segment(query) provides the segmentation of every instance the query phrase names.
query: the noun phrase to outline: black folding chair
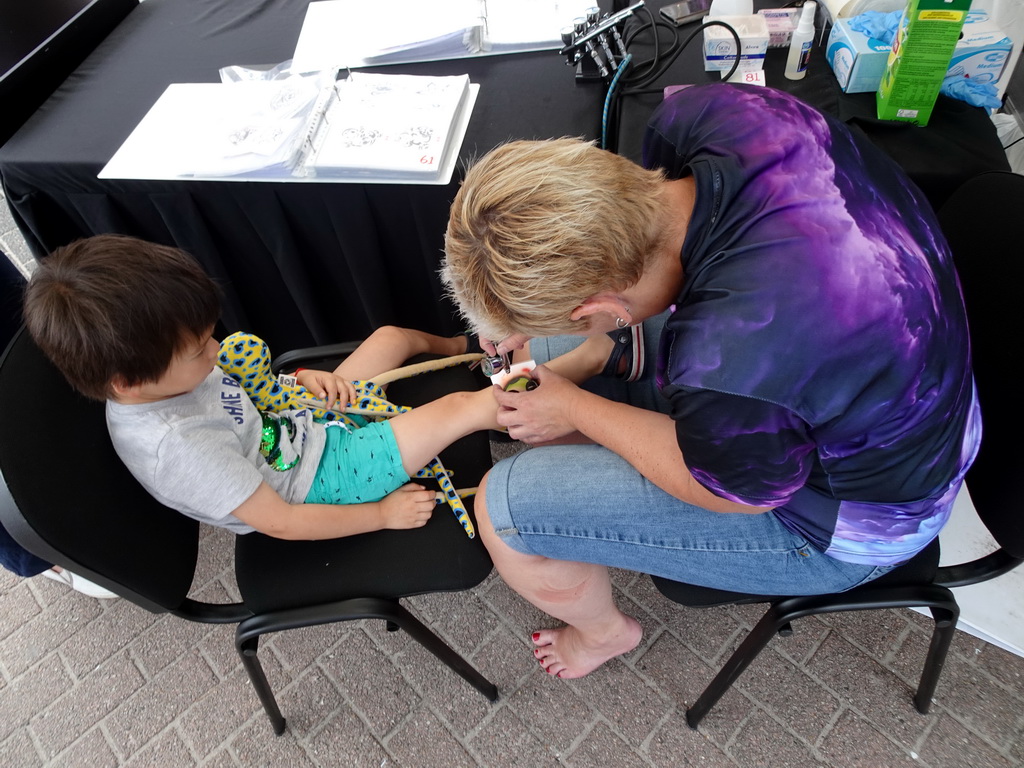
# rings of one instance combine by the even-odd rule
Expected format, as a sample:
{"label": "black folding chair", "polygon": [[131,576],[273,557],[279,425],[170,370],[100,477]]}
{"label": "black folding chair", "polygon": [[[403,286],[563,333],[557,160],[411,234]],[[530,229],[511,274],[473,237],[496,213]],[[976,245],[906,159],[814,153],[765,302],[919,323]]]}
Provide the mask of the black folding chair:
{"label": "black folding chair", "polygon": [[1019,347],[1024,325],[1020,304],[1024,272],[1018,228],[1024,205],[1024,176],[1006,172],[990,172],[969,181],[950,198],[939,213],[941,226],[949,241],[961,280],[971,329],[973,362],[983,415],[983,435],[980,453],[966,479],[977,513],[1000,547],[973,562],[939,567],[939,540],[908,562],[864,586],[836,594],[801,596],[771,596],[715,590],[652,576],[657,589],[672,601],[692,608],[731,604],[769,603],[766,612],[686,714],[688,725],[695,727],[776,634],[792,634],[792,621],[809,615],[884,608],[929,608],[935,622],[931,642],[914,702],[918,712],[927,713],[955,630],[960,608],[951,589],[996,578],[1024,562],[1024,529],[1018,480],[1024,460],[1021,449],[1022,421],[1017,382],[1007,374],[1006,362]]}
{"label": "black folding chair", "polygon": [[[0,361],[0,396],[5,404],[0,415],[0,520],[16,540],[30,552],[79,574],[154,612],[166,612],[196,622],[237,623],[235,646],[277,735],[286,727],[257,656],[259,637],[267,633],[354,619],[383,619],[389,629],[403,629],[492,702],[498,689],[402,606],[401,598],[424,593],[465,590],[478,584],[491,572],[491,561],[478,538],[470,540],[449,510],[440,507],[423,529],[382,531],[326,541],[286,541],[255,533],[235,537],[235,573],[242,601],[230,604],[211,604],[188,597],[198,559],[199,523],[159,504],[132,477],[116,455],[107,434],[103,405],[77,395],[24,332],[19,332]],[[392,401],[413,406],[446,392],[480,388],[482,381],[464,367],[394,383],[388,390]],[[462,487],[475,485],[491,465],[487,436],[481,433],[460,440],[441,456]]]}

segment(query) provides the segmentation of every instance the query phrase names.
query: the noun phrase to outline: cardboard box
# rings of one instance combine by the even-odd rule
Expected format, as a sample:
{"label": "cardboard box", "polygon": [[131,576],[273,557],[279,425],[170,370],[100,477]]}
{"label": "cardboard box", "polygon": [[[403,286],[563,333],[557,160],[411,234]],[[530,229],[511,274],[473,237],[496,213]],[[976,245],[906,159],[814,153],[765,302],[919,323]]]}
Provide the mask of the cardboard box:
{"label": "cardboard box", "polygon": [[850,93],[872,92],[877,90],[886,66],[891,49],[890,45],[850,28],[850,19],[843,18],[835,20],[826,48],[826,57],[843,92]]}
{"label": "cardboard box", "polygon": [[977,14],[972,12],[968,16],[962,31],[963,35],[955,47],[947,74],[967,77],[980,83],[994,83],[1000,79],[1013,47],[1011,39],[990,21],[987,14]]}
{"label": "cardboard box", "polygon": [[877,114],[880,119],[910,122],[922,126],[927,124],[971,4],[971,0],[910,0],[903,14],[876,97]]}
{"label": "cardboard box", "polygon": [[[768,45],[769,32],[764,17],[756,14],[749,15],[708,17],[707,21],[717,20],[727,23],[735,29],[740,38],[741,48],[740,72],[763,69],[763,64]],[[732,67],[736,53],[735,48],[736,42],[730,31],[718,25],[704,28],[704,49],[705,71],[719,71],[726,72]]]}
{"label": "cardboard box", "polygon": [[763,9],[758,11],[758,15],[764,16],[769,33],[768,48],[785,48],[789,46],[792,34],[796,29],[800,19],[801,7],[791,8]]}

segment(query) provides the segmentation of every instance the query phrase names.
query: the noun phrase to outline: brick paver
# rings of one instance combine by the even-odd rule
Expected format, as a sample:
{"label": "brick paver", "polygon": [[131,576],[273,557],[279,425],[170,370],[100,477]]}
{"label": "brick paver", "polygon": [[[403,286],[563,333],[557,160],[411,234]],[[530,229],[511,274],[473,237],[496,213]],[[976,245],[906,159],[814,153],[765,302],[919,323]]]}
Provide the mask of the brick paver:
{"label": "brick paver", "polygon": [[[123,601],[96,601],[37,578],[26,581],[0,571],[0,760],[4,766],[374,766],[791,766],[1020,766],[1024,748],[1024,660],[960,632],[928,717],[914,712],[910,699],[927,642],[927,620],[907,610],[836,615],[797,622],[794,637],[777,638],[696,730],[687,728],[683,712],[758,615],[758,608],[683,609],[660,597],[644,576],[614,573],[617,598],[643,621],[647,634],[637,650],[578,681],[559,681],[543,675],[530,654],[528,632],[546,620],[494,575],[469,594],[422,596],[409,601],[410,608],[499,685],[501,698],[492,705],[402,633],[388,633],[380,622],[357,622],[278,634],[262,643],[261,655],[290,727],[283,737],[275,737],[234,653],[231,628],[192,625],[169,616],[154,616]],[[228,597],[235,590],[230,569],[230,536],[211,531],[203,538],[201,592]]]}
{"label": "brick paver", "polygon": [[[644,575],[614,572],[616,599],[646,627],[640,647],[582,680],[564,682],[544,676],[530,653],[529,631],[549,621],[493,575],[471,593],[415,597],[407,606],[500,687],[500,700],[492,705],[402,633],[387,633],[379,622],[356,622],[278,634],[262,642],[260,655],[289,725],[284,736],[275,737],[234,652],[232,628],[195,625],[169,616],[156,616],[122,601],[95,601],[39,577],[24,581],[0,569],[0,765],[18,768],[41,766],[201,766],[208,768],[247,766],[446,766],[703,766],[913,766],[931,768],[1024,766],[1024,660],[959,632],[929,715],[919,716],[910,703],[928,641],[928,619],[906,610],[813,617],[796,623],[794,637],[776,639],[695,731],[687,727],[683,713],[761,613],[758,606],[686,610],[662,598]],[[231,569],[231,536],[207,529],[193,592],[204,600],[231,600],[238,596]]]}

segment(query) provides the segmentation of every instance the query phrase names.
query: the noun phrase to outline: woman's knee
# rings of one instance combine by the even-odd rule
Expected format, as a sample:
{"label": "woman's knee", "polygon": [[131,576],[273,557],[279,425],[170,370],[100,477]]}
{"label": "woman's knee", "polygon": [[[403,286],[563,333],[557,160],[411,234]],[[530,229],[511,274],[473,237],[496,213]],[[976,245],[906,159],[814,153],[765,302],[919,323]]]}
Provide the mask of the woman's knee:
{"label": "woman's knee", "polygon": [[480,481],[474,504],[474,510],[478,529],[482,541],[500,571],[505,563],[524,559],[543,560],[547,559],[540,556],[525,554],[509,546],[497,532],[488,511],[487,494],[488,483],[492,473],[488,471]]}

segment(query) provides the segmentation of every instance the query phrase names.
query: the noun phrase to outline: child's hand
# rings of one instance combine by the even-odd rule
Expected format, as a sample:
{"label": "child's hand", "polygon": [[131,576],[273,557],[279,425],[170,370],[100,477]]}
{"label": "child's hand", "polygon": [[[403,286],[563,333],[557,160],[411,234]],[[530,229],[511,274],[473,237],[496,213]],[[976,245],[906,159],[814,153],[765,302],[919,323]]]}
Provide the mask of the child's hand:
{"label": "child's hand", "polygon": [[380,502],[383,528],[388,529],[405,529],[423,527],[431,517],[436,504],[435,491],[426,490],[423,486],[415,483],[408,483],[383,498]]}
{"label": "child's hand", "polygon": [[336,402],[339,409],[343,409],[354,402],[356,398],[356,391],[352,382],[341,378],[330,372],[310,369],[303,369],[296,376],[297,382],[316,398],[326,401],[326,408],[331,409]]}

